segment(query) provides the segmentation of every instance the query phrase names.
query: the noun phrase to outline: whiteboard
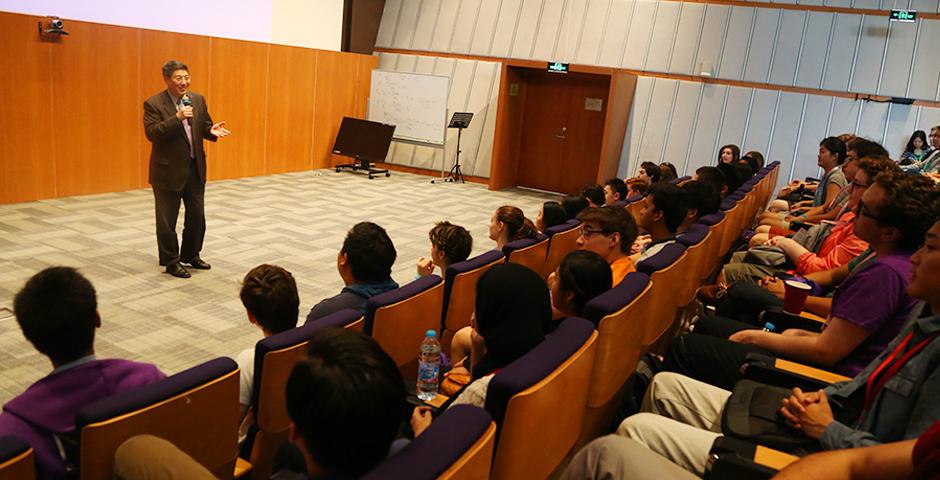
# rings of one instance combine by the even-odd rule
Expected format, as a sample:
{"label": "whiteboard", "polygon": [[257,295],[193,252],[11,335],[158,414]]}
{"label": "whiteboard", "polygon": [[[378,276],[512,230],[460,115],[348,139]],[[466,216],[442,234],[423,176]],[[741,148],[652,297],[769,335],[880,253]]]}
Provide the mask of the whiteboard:
{"label": "whiteboard", "polygon": [[368,120],[395,125],[394,139],[440,146],[444,144],[446,130],[449,77],[423,74],[373,70],[371,77]]}

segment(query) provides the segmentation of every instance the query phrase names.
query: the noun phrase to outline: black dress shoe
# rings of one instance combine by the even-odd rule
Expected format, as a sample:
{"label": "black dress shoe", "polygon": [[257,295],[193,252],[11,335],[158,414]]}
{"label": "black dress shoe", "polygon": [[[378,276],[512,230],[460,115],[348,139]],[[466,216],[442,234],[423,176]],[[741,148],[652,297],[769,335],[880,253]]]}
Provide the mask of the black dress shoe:
{"label": "black dress shoe", "polygon": [[183,261],[183,263],[187,263],[193,268],[203,270],[207,270],[211,269],[211,265],[206,262],[200,258],[198,257],[188,261]]}
{"label": "black dress shoe", "polygon": [[176,277],[181,278],[190,278],[191,274],[178,262],[174,262],[167,265],[166,272]]}

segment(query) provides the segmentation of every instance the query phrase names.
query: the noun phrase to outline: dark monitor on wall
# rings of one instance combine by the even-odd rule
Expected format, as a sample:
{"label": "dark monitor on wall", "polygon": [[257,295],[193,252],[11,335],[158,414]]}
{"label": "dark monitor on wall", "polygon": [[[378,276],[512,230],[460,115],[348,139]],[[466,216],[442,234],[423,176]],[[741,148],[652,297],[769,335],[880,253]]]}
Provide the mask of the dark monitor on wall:
{"label": "dark monitor on wall", "polygon": [[344,117],[336,137],[332,150],[334,154],[351,157],[361,161],[372,162],[385,162],[389,147],[395,130],[395,126],[356,118]]}

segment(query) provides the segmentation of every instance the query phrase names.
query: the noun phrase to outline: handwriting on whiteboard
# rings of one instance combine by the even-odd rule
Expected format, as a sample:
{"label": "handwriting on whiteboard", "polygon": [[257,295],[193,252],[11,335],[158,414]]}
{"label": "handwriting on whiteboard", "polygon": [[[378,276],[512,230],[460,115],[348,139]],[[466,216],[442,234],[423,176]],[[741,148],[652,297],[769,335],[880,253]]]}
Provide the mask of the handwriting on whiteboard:
{"label": "handwriting on whiteboard", "polygon": [[370,91],[368,120],[396,125],[395,138],[403,139],[440,145],[444,143],[446,128],[447,103],[449,88],[449,77],[441,76],[373,70]]}

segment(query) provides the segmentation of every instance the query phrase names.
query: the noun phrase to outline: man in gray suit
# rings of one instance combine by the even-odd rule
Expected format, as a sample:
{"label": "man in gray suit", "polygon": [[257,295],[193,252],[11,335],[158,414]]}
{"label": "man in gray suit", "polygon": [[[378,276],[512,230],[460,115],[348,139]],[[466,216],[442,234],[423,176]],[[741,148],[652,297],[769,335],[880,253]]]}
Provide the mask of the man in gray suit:
{"label": "man in gray suit", "polygon": [[[190,273],[180,263],[185,263],[196,269],[210,269],[210,265],[199,257],[205,234],[204,197],[206,178],[206,165],[203,139],[214,141],[229,134],[224,121],[213,124],[203,96],[189,91],[190,77],[187,65],[175,60],[169,60],[161,67],[167,89],[148,98],[143,104],[145,135],[152,144],[149,166],[149,182],[152,186],[155,200],[156,228],[160,265],[166,267],[166,273],[181,278],[190,278]],[[186,208],[181,250],[177,241],[176,225],[181,199]]]}

